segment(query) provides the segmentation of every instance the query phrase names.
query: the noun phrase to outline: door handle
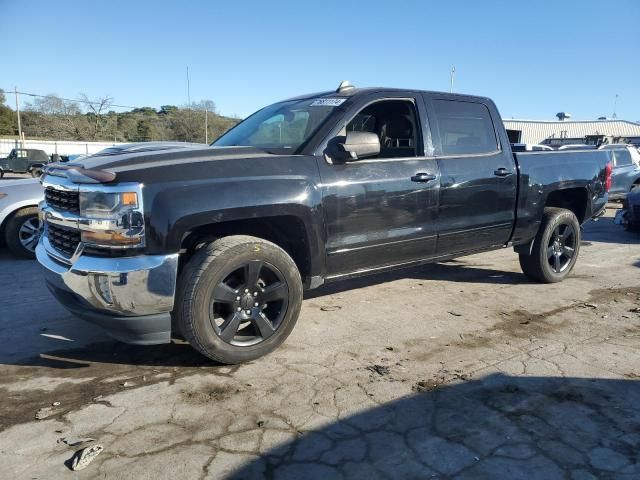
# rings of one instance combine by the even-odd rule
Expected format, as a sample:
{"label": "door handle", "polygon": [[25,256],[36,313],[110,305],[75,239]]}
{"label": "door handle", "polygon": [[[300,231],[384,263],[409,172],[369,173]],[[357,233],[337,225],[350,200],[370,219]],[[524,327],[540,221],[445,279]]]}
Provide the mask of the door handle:
{"label": "door handle", "polygon": [[435,175],[422,172],[418,172],[420,173],[417,173],[411,177],[411,181],[416,182],[423,183],[431,181],[436,179]]}
{"label": "door handle", "polygon": [[514,173],[503,167],[501,167],[494,171],[494,175],[497,176],[502,177],[506,177],[511,175]]}

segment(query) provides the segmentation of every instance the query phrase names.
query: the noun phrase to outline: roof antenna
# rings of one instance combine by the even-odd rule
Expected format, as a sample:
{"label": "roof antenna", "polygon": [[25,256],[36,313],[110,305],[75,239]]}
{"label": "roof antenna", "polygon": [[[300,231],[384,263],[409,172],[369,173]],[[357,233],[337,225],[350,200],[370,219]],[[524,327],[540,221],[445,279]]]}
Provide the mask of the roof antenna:
{"label": "roof antenna", "polygon": [[338,93],[340,93],[344,91],[350,90],[356,88],[347,80],[343,80],[339,85],[336,91]]}

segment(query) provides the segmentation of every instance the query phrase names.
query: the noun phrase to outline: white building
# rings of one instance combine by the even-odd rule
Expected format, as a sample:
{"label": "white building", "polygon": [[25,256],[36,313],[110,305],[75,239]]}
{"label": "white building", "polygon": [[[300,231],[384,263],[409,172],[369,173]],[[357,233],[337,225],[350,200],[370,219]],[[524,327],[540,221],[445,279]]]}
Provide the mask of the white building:
{"label": "white building", "polygon": [[599,136],[626,139],[628,143],[640,144],[640,123],[623,120],[612,119],[589,121],[575,121],[569,120],[561,121],[513,120],[502,120],[512,143],[544,144],[555,146],[572,143],[586,143],[586,136],[595,137]]}

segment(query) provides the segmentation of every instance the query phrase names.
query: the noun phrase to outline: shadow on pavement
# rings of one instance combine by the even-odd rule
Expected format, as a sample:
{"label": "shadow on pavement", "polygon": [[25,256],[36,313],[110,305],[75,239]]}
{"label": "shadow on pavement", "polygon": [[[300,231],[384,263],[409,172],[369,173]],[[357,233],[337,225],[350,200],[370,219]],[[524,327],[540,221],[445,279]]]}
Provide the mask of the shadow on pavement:
{"label": "shadow on pavement", "polygon": [[278,446],[237,471],[230,477],[236,480],[259,478],[322,480],[338,478],[353,479],[414,479],[431,478],[532,480],[617,478],[622,479],[640,479],[640,381],[545,377],[513,377],[497,374],[482,379],[422,392],[342,418],[319,429],[305,433],[295,440]]}
{"label": "shadow on pavement", "polygon": [[106,341],[72,349],[51,350],[36,357],[26,358],[14,364],[61,369],[70,369],[87,368],[106,364],[117,365],[132,365],[146,367],[209,367],[221,365],[201,355],[187,343],[174,343],[162,345],[146,346],[130,345],[114,341]]}
{"label": "shadow on pavement", "polygon": [[323,286],[316,290],[309,291],[305,295],[305,299],[320,297],[326,295],[354,289],[362,288],[407,278],[416,280],[457,282],[466,283],[509,284],[524,284],[530,282],[524,274],[497,270],[476,265],[471,266],[464,262],[453,259],[446,262],[431,264],[388,272],[349,279]]}

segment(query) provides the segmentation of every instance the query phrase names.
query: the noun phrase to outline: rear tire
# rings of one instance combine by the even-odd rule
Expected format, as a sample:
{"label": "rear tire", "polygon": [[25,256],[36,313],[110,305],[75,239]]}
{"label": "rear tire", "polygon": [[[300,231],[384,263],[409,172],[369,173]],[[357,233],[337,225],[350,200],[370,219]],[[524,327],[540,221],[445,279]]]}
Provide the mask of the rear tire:
{"label": "rear tire", "polygon": [[6,246],[14,256],[21,258],[31,259],[35,258],[35,247],[39,239],[38,207],[28,207],[17,211],[13,215],[7,222],[4,233]]}
{"label": "rear tire", "polygon": [[570,274],[577,260],[579,252],[581,239],[580,225],[574,213],[566,209],[547,207],[544,211],[543,219],[533,243],[533,247],[530,255],[524,254],[519,254],[519,260],[522,270],[527,277],[535,281],[543,283],[553,283],[562,281]]}
{"label": "rear tire", "polygon": [[203,247],[195,253],[186,265],[179,278],[176,305],[173,313],[175,322],[184,338],[199,352],[216,361],[227,364],[235,364],[249,361],[268,354],[284,342],[296,324],[300,311],[303,291],[301,278],[295,263],[285,251],[271,242],[255,237],[239,235],[219,239]]}

